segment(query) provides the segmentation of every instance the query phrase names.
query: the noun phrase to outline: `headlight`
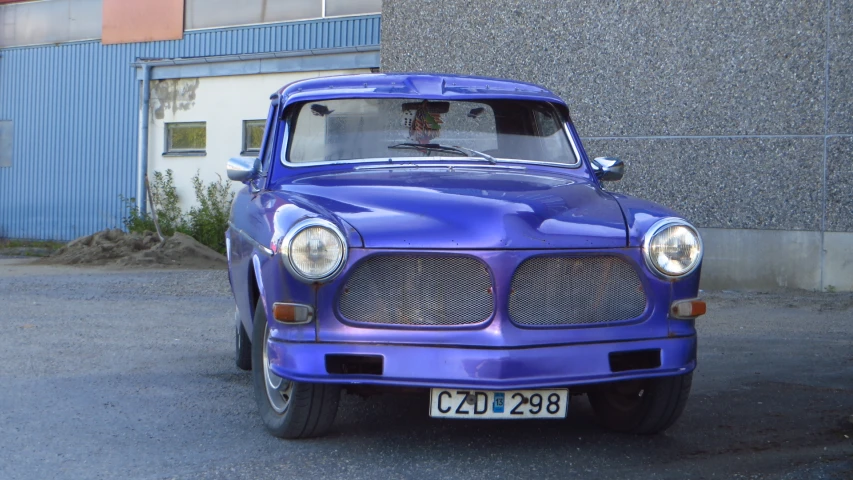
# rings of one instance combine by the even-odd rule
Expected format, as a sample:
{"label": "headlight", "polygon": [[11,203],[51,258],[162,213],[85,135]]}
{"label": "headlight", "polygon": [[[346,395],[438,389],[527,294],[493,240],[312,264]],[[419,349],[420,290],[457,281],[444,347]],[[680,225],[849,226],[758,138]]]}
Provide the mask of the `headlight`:
{"label": "headlight", "polygon": [[284,265],[291,273],[305,281],[323,281],[328,280],[338,274],[345,262],[347,247],[345,239],[341,233],[334,225],[327,221],[319,219],[309,219],[298,223],[292,227],[281,243]]}
{"label": "headlight", "polygon": [[703,250],[702,240],[696,229],[684,220],[673,218],[669,218],[657,221],[646,234],[643,245],[644,255],[648,266],[666,277],[675,278],[682,277],[694,271],[701,261]]}

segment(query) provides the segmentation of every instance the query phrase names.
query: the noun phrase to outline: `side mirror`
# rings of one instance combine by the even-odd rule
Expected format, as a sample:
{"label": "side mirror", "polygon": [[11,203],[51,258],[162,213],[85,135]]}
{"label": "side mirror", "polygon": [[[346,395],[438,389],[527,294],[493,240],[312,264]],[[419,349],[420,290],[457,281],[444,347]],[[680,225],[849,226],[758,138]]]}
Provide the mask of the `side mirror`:
{"label": "side mirror", "polygon": [[624,176],[625,165],[623,161],[617,158],[611,157],[598,157],[591,162],[594,174],[602,181],[619,181]]}
{"label": "side mirror", "polygon": [[227,163],[227,175],[230,180],[242,182],[244,183],[254,179],[259,175],[261,167],[261,163],[259,158],[235,157],[229,159]]}

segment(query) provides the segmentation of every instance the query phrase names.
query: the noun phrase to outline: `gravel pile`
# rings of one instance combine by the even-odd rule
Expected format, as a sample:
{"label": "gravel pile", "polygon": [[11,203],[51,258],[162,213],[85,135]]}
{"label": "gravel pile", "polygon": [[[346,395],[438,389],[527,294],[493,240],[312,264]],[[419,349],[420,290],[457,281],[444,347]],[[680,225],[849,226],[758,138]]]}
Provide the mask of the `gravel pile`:
{"label": "gravel pile", "polygon": [[217,252],[201,244],[191,237],[178,233],[162,242],[154,232],[147,232],[143,234],[127,233],[117,229],[100,232],[74,240],[58,250],[51,256],[37,260],[38,264],[55,265],[106,266],[123,267],[148,267],[157,268],[168,267],[198,269],[214,269],[225,268],[227,264],[225,257]]}

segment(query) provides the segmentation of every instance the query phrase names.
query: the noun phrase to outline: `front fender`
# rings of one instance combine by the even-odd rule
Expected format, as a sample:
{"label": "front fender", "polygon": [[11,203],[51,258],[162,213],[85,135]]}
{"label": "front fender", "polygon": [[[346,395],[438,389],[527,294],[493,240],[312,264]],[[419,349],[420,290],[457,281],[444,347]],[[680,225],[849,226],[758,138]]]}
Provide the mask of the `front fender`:
{"label": "front fender", "polygon": [[627,195],[615,193],[611,193],[612,197],[617,201],[623,213],[625,219],[627,231],[627,247],[642,247],[643,237],[652,225],[659,220],[669,217],[685,218],[683,216],[670,209],[653,202],[632,197]]}

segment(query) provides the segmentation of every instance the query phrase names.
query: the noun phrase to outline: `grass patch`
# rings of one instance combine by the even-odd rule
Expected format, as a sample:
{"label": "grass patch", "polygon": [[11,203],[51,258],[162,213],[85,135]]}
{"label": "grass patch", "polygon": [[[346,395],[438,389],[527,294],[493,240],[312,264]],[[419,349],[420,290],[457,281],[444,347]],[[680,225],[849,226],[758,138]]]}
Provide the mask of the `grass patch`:
{"label": "grass patch", "polygon": [[0,255],[25,256],[41,257],[49,255],[64,246],[64,243],[50,240],[28,240],[0,238]]}
{"label": "grass patch", "polygon": [[56,250],[64,246],[64,243],[50,240],[29,240],[7,239],[0,238],[0,249],[11,248],[45,248],[53,250]]}

